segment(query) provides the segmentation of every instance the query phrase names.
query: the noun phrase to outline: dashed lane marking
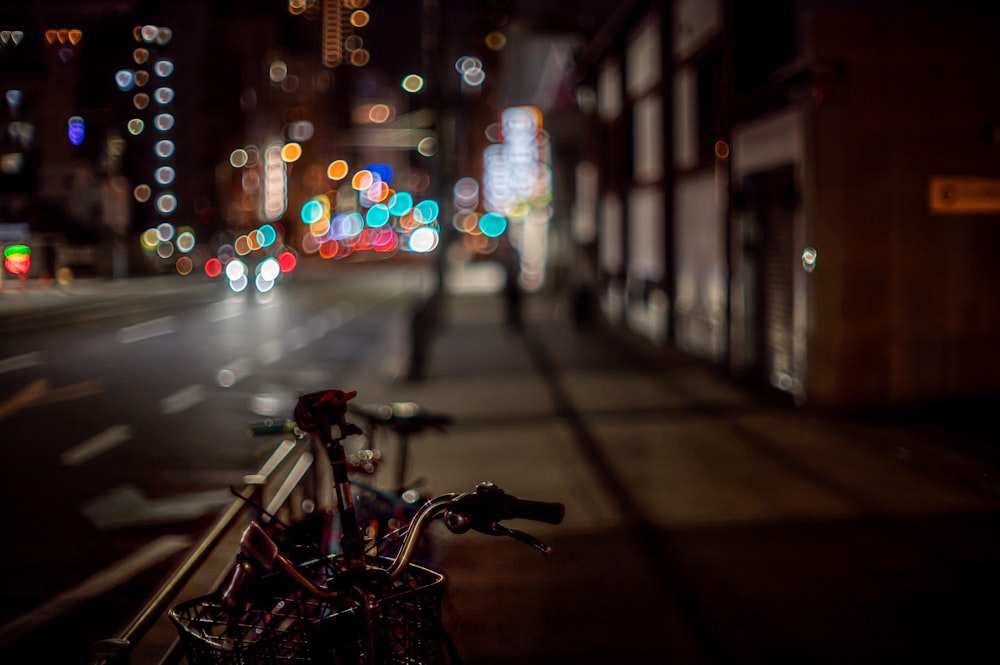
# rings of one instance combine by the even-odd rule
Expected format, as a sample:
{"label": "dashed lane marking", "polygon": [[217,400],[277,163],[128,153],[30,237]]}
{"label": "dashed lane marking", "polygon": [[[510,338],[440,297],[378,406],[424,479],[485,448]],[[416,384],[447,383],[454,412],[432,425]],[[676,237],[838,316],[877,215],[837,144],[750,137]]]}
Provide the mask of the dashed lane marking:
{"label": "dashed lane marking", "polygon": [[40,352],[29,352],[0,360],[0,373],[4,373],[34,366],[42,365],[42,357]]}
{"label": "dashed lane marking", "polygon": [[160,405],[162,414],[173,415],[182,412],[203,401],[207,398],[207,391],[204,385],[196,384],[186,387],[162,399]]}
{"label": "dashed lane marking", "polygon": [[166,316],[130,326],[124,327],[119,330],[118,337],[119,341],[124,344],[137,342],[147,339],[172,333],[176,330],[176,317],[172,316]]}
{"label": "dashed lane marking", "polygon": [[88,439],[82,443],[63,453],[60,457],[60,463],[64,466],[78,466],[101,454],[110,450],[131,438],[132,432],[130,425],[116,425]]}

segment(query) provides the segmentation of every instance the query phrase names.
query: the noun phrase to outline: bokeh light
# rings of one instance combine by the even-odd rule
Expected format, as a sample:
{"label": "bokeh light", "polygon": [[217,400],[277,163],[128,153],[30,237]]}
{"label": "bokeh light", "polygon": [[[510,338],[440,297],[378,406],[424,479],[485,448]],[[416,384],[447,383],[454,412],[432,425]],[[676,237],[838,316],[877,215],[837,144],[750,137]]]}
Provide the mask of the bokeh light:
{"label": "bokeh light", "polygon": [[154,97],[158,104],[165,105],[170,103],[174,97],[174,92],[172,88],[164,86],[156,89],[154,92]]}
{"label": "bokeh light", "polygon": [[217,258],[214,257],[209,259],[205,262],[204,269],[207,276],[211,278],[218,277],[222,272],[222,262]]}
{"label": "bokeh light", "polygon": [[425,86],[425,80],[420,76],[416,74],[412,74],[405,76],[401,83],[402,90],[414,94],[423,90]]}
{"label": "bokeh light", "polygon": [[388,208],[382,204],[376,204],[369,209],[366,215],[366,224],[370,227],[382,227],[389,221],[390,215]]}
{"label": "bokeh light", "polygon": [[485,45],[492,51],[497,51],[501,50],[506,46],[507,40],[505,35],[499,31],[491,31],[486,36],[484,40]]}
{"label": "bokeh light", "polygon": [[230,163],[233,168],[241,168],[248,164],[248,154],[245,149],[240,148],[232,151],[230,155]]}
{"label": "bokeh light", "polygon": [[134,72],[130,69],[121,69],[115,73],[115,81],[119,89],[123,91],[130,91],[134,85]]}
{"label": "bokeh light", "polygon": [[498,237],[503,234],[507,227],[507,219],[503,216],[494,212],[488,212],[479,218],[478,226],[481,232],[488,237]]}
{"label": "bokeh light", "polygon": [[136,201],[142,203],[148,201],[151,195],[151,188],[145,184],[140,184],[135,187],[133,191],[133,195]]}
{"label": "bokeh light", "polygon": [[85,136],[85,128],[83,118],[79,116],[74,116],[68,119],[68,139],[71,144],[75,146],[79,146],[83,143]]}
{"label": "bokeh light", "polygon": [[157,183],[161,185],[166,185],[172,183],[175,178],[175,170],[169,166],[162,166],[155,170],[154,177]]}
{"label": "bokeh light", "polygon": [[432,251],[437,247],[439,240],[437,231],[431,227],[422,227],[412,232],[409,237],[408,244],[410,251],[424,253]]}
{"label": "bokeh light", "polygon": [[327,172],[327,177],[332,180],[341,180],[347,176],[349,172],[349,166],[345,160],[335,160],[328,165]]}
{"label": "bokeh light", "polygon": [[406,192],[399,192],[390,198],[388,205],[389,212],[393,215],[400,217],[408,213],[413,208],[413,200],[412,195]]}
{"label": "bokeh light", "polygon": [[154,72],[160,77],[163,78],[170,76],[173,72],[174,68],[173,63],[169,60],[164,59],[156,62],[153,67]]}
{"label": "bokeh light", "polygon": [[174,115],[167,113],[162,113],[154,116],[154,124],[159,131],[167,131],[173,128],[174,124]]}
{"label": "bokeh light", "polygon": [[280,154],[282,160],[289,163],[297,161],[302,155],[302,149],[301,145],[295,142],[290,142],[282,146]]}

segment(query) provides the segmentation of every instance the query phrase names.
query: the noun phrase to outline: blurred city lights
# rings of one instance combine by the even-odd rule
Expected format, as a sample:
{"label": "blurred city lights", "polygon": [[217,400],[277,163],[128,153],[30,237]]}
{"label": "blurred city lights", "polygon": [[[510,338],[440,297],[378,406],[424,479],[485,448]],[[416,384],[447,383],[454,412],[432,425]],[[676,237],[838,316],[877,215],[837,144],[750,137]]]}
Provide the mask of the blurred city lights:
{"label": "blurred city lights", "polygon": [[272,62],[269,68],[269,77],[272,82],[279,83],[283,82],[288,74],[288,68],[286,62],[279,60],[277,60]]}
{"label": "blurred city lights", "polygon": [[159,242],[164,242],[169,241],[174,237],[175,229],[173,225],[167,222],[163,222],[158,225],[155,230],[156,232],[156,237]]}
{"label": "blurred city lights", "polygon": [[499,31],[492,31],[487,34],[484,40],[485,45],[492,51],[498,51],[503,49],[506,45],[507,40],[504,34]]}
{"label": "blurred city lights", "polygon": [[409,212],[413,206],[413,200],[412,195],[406,192],[400,192],[390,198],[388,205],[389,212],[397,217],[401,217]]}
{"label": "blurred city lights", "polygon": [[4,248],[4,266],[7,271],[13,274],[20,275],[27,275],[30,268],[30,249],[27,245],[19,244],[13,244]]}
{"label": "blurred city lights", "polygon": [[154,149],[155,152],[159,157],[164,158],[170,157],[174,152],[175,146],[173,142],[169,140],[160,140],[155,144]]}
{"label": "blurred city lights", "polygon": [[303,223],[312,224],[320,220],[323,216],[323,206],[319,200],[312,199],[303,204],[300,215]]}
{"label": "blurred city lights", "polygon": [[148,106],[149,100],[149,96],[145,93],[137,93],[133,98],[133,103],[136,109],[143,110]]}
{"label": "blurred city lights", "polygon": [[153,67],[154,72],[160,77],[164,78],[169,76],[173,73],[174,67],[173,63],[169,60],[164,59],[156,62]]}
{"label": "blurred city lights", "polygon": [[205,272],[208,277],[213,278],[219,276],[222,272],[222,262],[217,258],[212,257],[205,262],[204,269]]}
{"label": "blurred city lights", "polygon": [[507,221],[505,217],[494,212],[490,212],[481,216],[478,221],[478,227],[485,236],[494,238],[502,235],[507,227]]}
{"label": "blurred city lights", "polygon": [[232,280],[236,280],[246,275],[247,273],[247,266],[243,261],[237,258],[233,258],[226,263],[225,268],[225,273],[228,279]]}
{"label": "blurred city lights", "polygon": [[280,270],[285,273],[291,272],[297,266],[297,260],[294,254],[288,251],[281,252],[277,258]]}
{"label": "blurred city lights", "polygon": [[162,113],[154,116],[154,124],[159,131],[168,131],[174,127],[174,115],[167,113]]}
{"label": "blurred city lights", "polygon": [[808,247],[803,250],[801,259],[803,268],[806,272],[813,272],[815,269],[818,255],[817,250],[811,247]]}
{"label": "blurred city lights", "polygon": [[139,135],[144,129],[145,124],[142,119],[137,118],[133,118],[128,121],[127,126],[128,131],[133,135]]}
{"label": "blurred city lights", "polygon": [[434,137],[429,136],[420,140],[417,146],[417,152],[423,156],[430,157],[436,154],[438,146],[437,139]]}
{"label": "blurred city lights", "polygon": [[432,251],[437,247],[439,240],[437,231],[431,227],[422,227],[415,230],[410,234],[408,244],[411,251],[419,253],[424,253]]}
{"label": "blurred city lights", "polygon": [[264,183],[264,204],[263,217],[268,221],[275,221],[283,215],[287,206],[287,175],[285,162],[282,158],[282,146],[272,145],[265,149],[263,158],[265,178]]}
{"label": "blurred city lights", "polygon": [[401,83],[402,89],[410,93],[417,93],[424,89],[425,83],[424,78],[416,74],[412,74],[405,76]]}
{"label": "blurred city lights", "polygon": [[149,55],[149,51],[144,48],[136,48],[133,52],[133,59],[136,64],[144,64],[148,59]]}
{"label": "blurred city lights", "polygon": [[248,156],[247,151],[241,148],[232,151],[230,155],[230,164],[235,168],[241,168],[247,164],[248,160]]}
{"label": "blurred city lights", "polygon": [[327,172],[327,177],[332,180],[341,180],[347,176],[349,172],[349,167],[346,161],[342,160],[335,160],[328,165]]}
{"label": "blurred city lights", "polygon": [[422,224],[430,224],[437,220],[439,212],[439,204],[434,200],[428,199],[419,202],[414,208],[413,215],[415,220]]}
{"label": "blurred city lights", "polygon": [[5,97],[12,114],[16,114],[20,108],[21,102],[23,98],[23,91],[19,89],[6,90]]}
{"label": "blurred city lights", "polygon": [[184,253],[192,252],[196,244],[196,239],[194,234],[191,230],[185,229],[177,234],[176,243],[178,250]]}
{"label": "blurred city lights", "polygon": [[182,275],[189,275],[193,270],[194,264],[191,258],[187,256],[181,256],[174,265],[178,273]]}
{"label": "blurred city lights", "polygon": [[137,70],[134,75],[134,82],[137,87],[143,87],[148,83],[149,79],[149,75],[146,71],[142,70]]}
{"label": "blurred city lights", "polygon": [[285,162],[296,162],[302,155],[302,149],[301,145],[295,142],[290,142],[281,147],[280,154],[281,159]]}
{"label": "blurred city lights", "polygon": [[133,191],[133,195],[136,200],[141,203],[148,201],[151,195],[151,190],[149,186],[144,184],[140,184],[135,187]]}
{"label": "blurred city lights", "polygon": [[123,91],[128,91],[132,89],[134,85],[134,72],[129,69],[122,69],[115,73],[115,81],[119,89]]}
{"label": "blurred city lights", "polygon": [[314,134],[314,127],[313,123],[307,120],[303,120],[292,123],[288,128],[288,135],[291,140],[296,141],[308,141]]}
{"label": "blurred city lights", "polygon": [[389,221],[390,215],[388,208],[383,204],[376,204],[369,209],[366,215],[366,224],[370,227],[382,227]]}
{"label": "blurred city lights", "polygon": [[162,214],[167,215],[173,213],[176,208],[177,200],[173,194],[165,193],[158,196],[155,203],[156,209]]}
{"label": "blurred city lights", "polygon": [[82,144],[85,137],[85,129],[83,117],[78,116],[74,116],[68,119],[68,139],[72,145],[78,146]]}
{"label": "blurred city lights", "polygon": [[154,177],[157,183],[161,185],[166,185],[172,183],[175,178],[175,170],[169,166],[162,166],[155,170]]}
{"label": "blurred city lights", "polygon": [[172,88],[168,87],[159,87],[154,92],[154,96],[157,102],[162,105],[168,104],[174,99],[174,92]]}
{"label": "blurred city lights", "polygon": [[351,14],[350,21],[354,27],[364,27],[370,22],[370,15],[366,11],[360,10],[356,10]]}

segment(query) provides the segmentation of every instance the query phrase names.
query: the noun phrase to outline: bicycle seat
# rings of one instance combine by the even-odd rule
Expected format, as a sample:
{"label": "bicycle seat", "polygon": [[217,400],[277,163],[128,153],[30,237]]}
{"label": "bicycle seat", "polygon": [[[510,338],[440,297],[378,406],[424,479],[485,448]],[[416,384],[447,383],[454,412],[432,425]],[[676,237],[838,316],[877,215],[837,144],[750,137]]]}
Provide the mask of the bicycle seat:
{"label": "bicycle seat", "polygon": [[428,428],[442,429],[454,423],[452,416],[442,413],[430,413],[418,404],[413,402],[394,402],[388,403],[359,406],[351,406],[351,410],[375,424],[388,426],[397,433],[402,435],[416,433]]}

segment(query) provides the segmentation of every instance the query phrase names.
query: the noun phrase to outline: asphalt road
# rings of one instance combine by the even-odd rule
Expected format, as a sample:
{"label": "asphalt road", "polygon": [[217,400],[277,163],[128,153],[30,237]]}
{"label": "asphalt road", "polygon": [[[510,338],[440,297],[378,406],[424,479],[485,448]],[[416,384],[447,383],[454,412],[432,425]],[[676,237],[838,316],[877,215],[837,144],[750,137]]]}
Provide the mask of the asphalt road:
{"label": "asphalt road", "polygon": [[[246,425],[263,417],[288,413],[299,391],[325,388],[360,362],[417,295],[419,272],[359,267],[324,279],[305,279],[280,285],[269,300],[227,292],[221,283],[156,279],[127,288],[106,284],[110,293],[66,296],[6,293],[0,332],[0,424],[3,430],[1,499],[6,513],[0,536],[0,590],[0,662],[88,662],[92,641],[113,635],[232,497],[227,490],[259,467],[273,443],[246,438]],[[17,297],[23,300],[48,298],[46,306],[15,307]]]}

